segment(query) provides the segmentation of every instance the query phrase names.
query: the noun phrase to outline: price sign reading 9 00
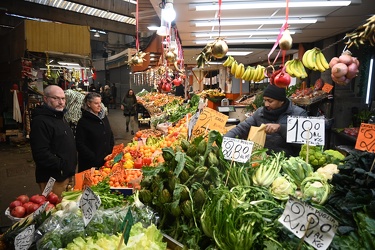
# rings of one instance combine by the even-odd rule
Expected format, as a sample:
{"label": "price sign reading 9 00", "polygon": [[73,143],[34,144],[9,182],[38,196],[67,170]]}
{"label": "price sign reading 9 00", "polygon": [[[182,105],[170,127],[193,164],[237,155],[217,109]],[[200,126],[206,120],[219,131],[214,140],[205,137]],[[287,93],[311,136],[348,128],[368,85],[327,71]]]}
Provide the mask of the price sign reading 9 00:
{"label": "price sign reading 9 00", "polygon": [[308,204],[291,196],[286,204],[285,209],[282,215],[279,219],[279,222],[283,224],[287,228],[295,235],[300,238],[304,237],[304,241],[305,241],[316,249],[324,250],[328,248],[335,234],[338,224],[336,220],[331,217],[327,214],[313,207]]}
{"label": "price sign reading 9 00", "polygon": [[290,143],[305,144],[307,143],[311,145],[324,145],[325,143],[324,138],[325,140],[325,122],[323,117],[288,117],[287,122],[287,142]]}
{"label": "price sign reading 9 00", "polygon": [[254,143],[251,141],[241,140],[233,138],[223,137],[222,146],[222,151],[225,159],[245,163],[249,160],[252,152],[253,146]]}

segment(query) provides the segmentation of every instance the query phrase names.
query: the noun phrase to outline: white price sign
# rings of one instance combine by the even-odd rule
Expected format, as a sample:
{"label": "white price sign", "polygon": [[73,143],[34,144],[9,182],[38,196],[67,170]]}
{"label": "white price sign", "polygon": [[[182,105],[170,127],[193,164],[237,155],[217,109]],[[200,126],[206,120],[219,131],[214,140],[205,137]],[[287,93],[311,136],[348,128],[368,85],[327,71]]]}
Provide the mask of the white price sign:
{"label": "white price sign", "polygon": [[287,142],[290,143],[304,144],[315,145],[325,145],[325,122],[324,117],[288,117],[287,122]]}
{"label": "white price sign", "polygon": [[82,211],[84,223],[86,227],[88,223],[89,223],[95,214],[98,208],[100,207],[101,203],[100,197],[93,192],[91,188],[87,187],[84,191],[80,200],[80,207]]}
{"label": "white price sign", "polygon": [[34,239],[35,226],[34,224],[27,227],[20,233],[16,236],[14,241],[15,249],[16,250],[28,250],[31,245]]}
{"label": "white price sign", "polygon": [[246,163],[250,158],[252,151],[254,143],[251,141],[236,139],[235,138],[223,137],[222,146],[222,151],[225,159],[230,160],[232,160],[238,162]]}
{"label": "white price sign", "polygon": [[188,138],[191,138],[192,132],[194,127],[198,120],[200,112],[196,112],[190,119],[188,125]]}
{"label": "white price sign", "polygon": [[287,228],[298,237],[300,238],[304,237],[304,241],[305,241],[316,249],[324,250],[328,248],[335,234],[336,230],[338,226],[338,222],[327,214],[317,209],[302,201],[290,196],[289,200],[286,204],[285,209],[282,215],[279,219],[279,222],[283,224]]}
{"label": "white price sign", "polygon": [[42,195],[46,197],[47,197],[50,192],[52,191],[54,184],[56,180],[52,177],[50,177],[46,185],[46,186],[43,191]]}

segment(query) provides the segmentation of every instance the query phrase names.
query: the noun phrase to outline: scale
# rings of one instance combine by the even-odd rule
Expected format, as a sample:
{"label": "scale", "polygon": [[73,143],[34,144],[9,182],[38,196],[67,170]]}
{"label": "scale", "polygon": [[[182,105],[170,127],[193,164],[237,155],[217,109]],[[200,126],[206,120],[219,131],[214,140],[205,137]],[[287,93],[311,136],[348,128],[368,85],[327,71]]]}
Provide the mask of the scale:
{"label": "scale", "polygon": [[222,112],[235,112],[235,107],[233,106],[220,106],[216,108],[219,110],[217,111]]}

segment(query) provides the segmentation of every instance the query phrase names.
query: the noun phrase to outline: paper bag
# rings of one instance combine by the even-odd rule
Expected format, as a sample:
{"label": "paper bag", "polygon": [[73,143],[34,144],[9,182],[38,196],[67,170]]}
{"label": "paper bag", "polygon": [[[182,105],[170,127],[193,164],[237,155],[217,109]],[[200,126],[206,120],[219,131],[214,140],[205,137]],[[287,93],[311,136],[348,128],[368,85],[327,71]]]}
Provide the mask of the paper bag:
{"label": "paper bag", "polygon": [[263,124],[259,127],[253,126],[251,126],[248,136],[248,140],[252,141],[254,142],[253,151],[264,147],[266,138],[266,134],[265,130],[266,126],[267,125]]}

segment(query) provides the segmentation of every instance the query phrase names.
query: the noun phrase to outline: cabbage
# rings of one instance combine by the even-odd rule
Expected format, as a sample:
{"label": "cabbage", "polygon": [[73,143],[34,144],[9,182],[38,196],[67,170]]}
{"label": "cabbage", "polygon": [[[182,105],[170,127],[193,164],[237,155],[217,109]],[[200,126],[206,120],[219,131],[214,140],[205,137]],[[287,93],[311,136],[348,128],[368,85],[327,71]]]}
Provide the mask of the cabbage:
{"label": "cabbage", "polygon": [[318,173],[314,173],[313,175],[304,179],[301,184],[302,197],[305,199],[311,199],[312,202],[321,205],[325,203],[325,202],[328,198],[331,188],[330,184],[328,183],[326,178]]}
{"label": "cabbage", "polygon": [[293,195],[295,192],[297,187],[292,181],[288,180],[286,176],[279,176],[273,181],[271,187],[270,186],[270,191],[274,198],[280,200],[286,200],[288,199],[290,194]]}

